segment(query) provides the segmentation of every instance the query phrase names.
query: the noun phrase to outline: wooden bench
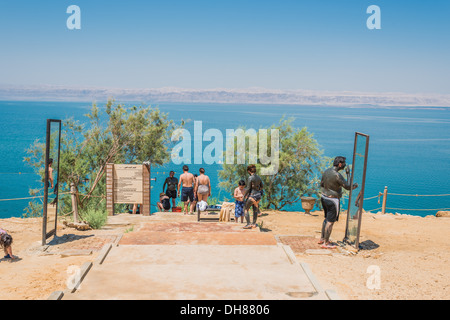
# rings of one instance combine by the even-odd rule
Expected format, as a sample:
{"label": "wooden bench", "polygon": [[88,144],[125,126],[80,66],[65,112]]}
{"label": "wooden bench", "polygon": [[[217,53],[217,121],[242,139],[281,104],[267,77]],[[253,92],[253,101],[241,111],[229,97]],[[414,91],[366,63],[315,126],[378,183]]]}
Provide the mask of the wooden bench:
{"label": "wooden bench", "polygon": [[[197,209],[198,221],[200,221],[202,219],[215,219],[219,220],[219,213],[221,209],[217,208],[210,208],[205,211],[200,211],[197,204]],[[202,217],[204,218],[201,218],[201,214],[205,214],[206,212],[208,216],[208,218]]]}

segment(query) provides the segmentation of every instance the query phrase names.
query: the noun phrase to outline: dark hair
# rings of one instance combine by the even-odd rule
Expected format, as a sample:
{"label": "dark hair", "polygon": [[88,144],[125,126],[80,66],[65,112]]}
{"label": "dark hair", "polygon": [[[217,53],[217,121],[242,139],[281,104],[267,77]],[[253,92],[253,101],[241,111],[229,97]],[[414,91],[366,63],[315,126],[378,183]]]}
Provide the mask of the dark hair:
{"label": "dark hair", "polygon": [[205,169],[204,168],[200,168],[199,171],[202,175],[203,174],[205,173]]}
{"label": "dark hair", "polygon": [[197,178],[199,176],[196,174],[194,174],[194,177]]}
{"label": "dark hair", "polygon": [[2,234],[0,237],[0,246],[4,248],[9,248],[11,245],[13,241],[12,237],[8,234]]}
{"label": "dark hair", "polygon": [[53,158],[50,158],[48,162],[48,164],[52,164],[53,162]]}
{"label": "dark hair", "polygon": [[243,180],[240,180],[239,182],[239,186],[245,186],[246,184],[247,183]]}
{"label": "dark hair", "polygon": [[173,173],[174,175],[175,172],[174,171],[170,171],[169,174],[169,175]]}
{"label": "dark hair", "polygon": [[340,163],[344,163],[346,162],[346,158],[347,157],[339,156],[335,158],[333,164],[333,166],[337,167]]}
{"label": "dark hair", "polygon": [[253,163],[253,165],[250,165],[247,167],[247,171],[252,172],[250,173],[255,173],[256,171],[256,167]]}
{"label": "dark hair", "polygon": [[183,167],[183,171],[189,171],[189,169],[187,165],[184,165]]}

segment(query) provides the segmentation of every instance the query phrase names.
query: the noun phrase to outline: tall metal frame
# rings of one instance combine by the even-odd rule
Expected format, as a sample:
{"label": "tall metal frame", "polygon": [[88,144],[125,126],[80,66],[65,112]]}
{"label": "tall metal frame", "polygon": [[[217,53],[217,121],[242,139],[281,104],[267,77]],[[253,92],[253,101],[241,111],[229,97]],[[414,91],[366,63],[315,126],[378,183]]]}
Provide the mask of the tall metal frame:
{"label": "tall metal frame", "polygon": [[[61,132],[61,120],[51,119],[47,119],[46,138],[45,161],[44,189],[43,214],[42,242],[43,247],[46,243],[46,240],[53,235],[56,236],[57,224],[59,192],[59,182],[60,160],[60,154]],[[55,224],[53,230],[47,230],[47,222],[48,214],[47,216],[48,194],[49,196],[48,187],[49,175],[48,164],[50,156],[51,132],[51,123],[59,123],[58,145],[57,172],[56,182],[54,186],[56,190],[55,217]]]}
{"label": "tall metal frame", "polygon": [[[362,183],[360,192],[359,205],[357,213],[358,220],[358,224],[357,233],[354,245],[357,250],[359,247],[359,241],[361,229],[361,225],[363,205],[364,198],[365,186],[366,175],[368,155],[369,141],[369,135],[358,132],[356,132],[355,135],[353,155],[353,160],[352,164],[354,167],[356,154],[357,146],[358,136],[366,137],[364,164],[363,170]],[[347,221],[346,225],[344,242],[352,244],[348,242],[348,233],[350,217],[350,207],[352,203],[353,195],[353,189],[351,188],[349,196],[349,204],[347,216]],[[353,167],[351,175],[351,180],[350,185],[353,186],[354,180],[354,169]]]}

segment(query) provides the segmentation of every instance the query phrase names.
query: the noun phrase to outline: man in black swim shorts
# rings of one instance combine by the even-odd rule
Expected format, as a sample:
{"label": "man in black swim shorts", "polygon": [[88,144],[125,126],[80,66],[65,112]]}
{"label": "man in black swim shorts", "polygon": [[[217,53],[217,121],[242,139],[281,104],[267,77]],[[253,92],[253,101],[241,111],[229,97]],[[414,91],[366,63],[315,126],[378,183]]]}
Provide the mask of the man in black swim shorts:
{"label": "man in black swim shorts", "polygon": [[177,196],[177,190],[178,180],[174,175],[174,171],[170,171],[169,175],[166,179],[163,186],[163,193],[167,184],[167,188],[165,192],[165,193],[168,197],[172,199],[172,207],[176,207],[175,203]]}
{"label": "man in black swim shorts", "polygon": [[[328,169],[323,173],[321,183],[321,189],[322,193],[321,197],[321,201],[325,217],[322,226],[321,238],[319,242],[322,246],[322,248],[335,248],[330,241],[330,238],[334,223],[339,220],[340,206],[340,199],[342,196],[342,187],[349,191],[351,188],[349,182],[338,172],[346,167],[346,157],[339,156],[334,159],[333,167]],[[358,184],[354,184],[353,189],[357,188]]]}
{"label": "man in black swim shorts", "polygon": [[183,173],[180,177],[178,184],[178,196],[180,193],[180,188],[182,185],[181,196],[181,200],[184,204],[184,214],[187,214],[188,206],[188,201],[189,199],[190,207],[190,214],[193,214],[194,204],[194,190],[193,186],[194,182],[194,175],[191,173],[189,173],[189,169],[187,165],[183,165]]}

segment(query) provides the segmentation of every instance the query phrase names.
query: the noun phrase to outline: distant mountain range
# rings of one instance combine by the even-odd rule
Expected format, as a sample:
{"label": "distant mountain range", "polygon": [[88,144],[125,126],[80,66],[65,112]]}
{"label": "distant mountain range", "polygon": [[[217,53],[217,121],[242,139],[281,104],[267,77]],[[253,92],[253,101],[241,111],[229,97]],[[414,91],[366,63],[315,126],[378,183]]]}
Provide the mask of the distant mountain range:
{"label": "distant mountain range", "polygon": [[77,87],[45,85],[39,86],[22,86],[0,85],[0,100],[26,100],[49,101],[95,101],[102,102],[112,98],[121,102],[157,103],[161,102],[206,103],[231,103],[254,104],[280,104],[303,105],[352,106],[359,106],[364,105],[371,106],[440,107],[450,107],[450,94],[417,94],[395,93],[341,92],[298,90],[275,90],[260,88],[238,89],[191,89],[171,88],[149,89],[133,89]]}

